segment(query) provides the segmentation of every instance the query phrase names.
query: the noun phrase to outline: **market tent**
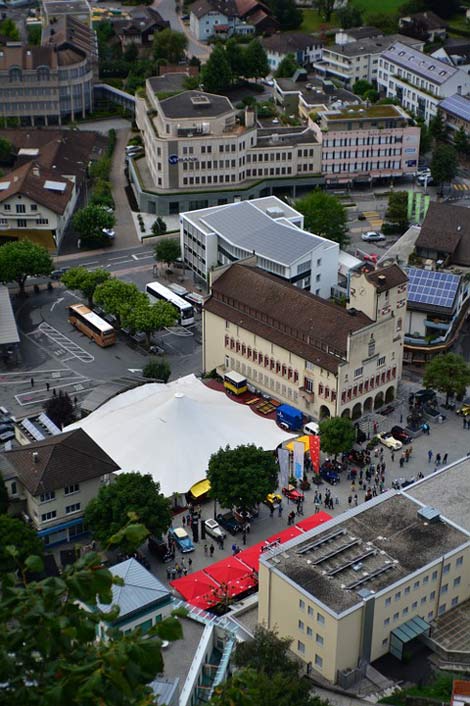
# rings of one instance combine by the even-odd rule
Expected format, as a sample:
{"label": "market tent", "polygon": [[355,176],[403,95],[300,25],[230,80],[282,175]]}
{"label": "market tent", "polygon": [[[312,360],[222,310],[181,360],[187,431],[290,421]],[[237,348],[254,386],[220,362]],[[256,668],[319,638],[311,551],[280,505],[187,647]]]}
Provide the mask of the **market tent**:
{"label": "market tent", "polygon": [[176,588],[186,601],[193,603],[195,600],[205,596],[218,588],[218,584],[208,575],[204,571],[200,570],[191,574],[174,580],[169,583]]}
{"label": "market tent", "polygon": [[192,374],[167,384],[153,383],[140,386],[117,395],[87,417],[69,426],[66,430],[80,427],[113,458],[123,471],[136,471],[153,476],[154,480],[159,482],[162,492],[167,496],[188,491],[192,485],[204,477],[210,456],[221,447],[252,443],[267,450],[275,449],[279,444],[291,438],[272,421],[255,414],[249,406],[232,401],[222,392],[212,390]]}
{"label": "market tent", "polygon": [[264,541],[256,544],[242,551],[236,555],[237,560],[242,562],[253,570],[258,571],[259,563],[259,556],[260,556],[262,547],[266,545]]}
{"label": "market tent", "polygon": [[289,451],[293,452],[295,442],[303,443],[305,452],[306,454],[309,450],[310,446],[310,436],[308,435],[304,435],[294,439],[284,445],[284,448],[288,449]]}
{"label": "market tent", "polygon": [[238,555],[216,562],[205,569],[205,573],[215,580],[220,584],[235,581],[252,573],[252,571],[245,566],[239,561],[236,560]]}
{"label": "market tent", "polygon": [[305,531],[307,531],[319,525],[332,519],[332,516],[327,513],[323,511],[321,511],[310,516],[305,518],[297,523],[297,526],[301,528]]}

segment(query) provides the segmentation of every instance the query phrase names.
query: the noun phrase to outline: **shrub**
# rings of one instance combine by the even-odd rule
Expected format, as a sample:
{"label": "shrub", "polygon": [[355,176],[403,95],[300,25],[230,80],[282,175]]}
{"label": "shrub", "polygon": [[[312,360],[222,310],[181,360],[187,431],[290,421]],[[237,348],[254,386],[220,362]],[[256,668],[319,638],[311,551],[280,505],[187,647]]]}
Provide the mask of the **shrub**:
{"label": "shrub", "polygon": [[166,359],[151,358],[145,366],[143,370],[143,376],[146,378],[150,378],[161,381],[166,383],[170,377],[171,371],[170,365]]}

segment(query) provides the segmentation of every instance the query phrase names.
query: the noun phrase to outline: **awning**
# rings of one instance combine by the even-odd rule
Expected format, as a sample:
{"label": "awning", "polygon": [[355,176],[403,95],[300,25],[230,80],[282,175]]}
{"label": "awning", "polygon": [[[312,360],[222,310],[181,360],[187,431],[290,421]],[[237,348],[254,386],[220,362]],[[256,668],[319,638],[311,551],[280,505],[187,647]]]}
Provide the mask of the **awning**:
{"label": "awning", "polygon": [[198,498],[209,492],[210,488],[210,482],[207,478],[196,483],[191,487],[189,492],[194,498]]}
{"label": "awning", "polygon": [[83,516],[58,525],[53,526],[43,530],[41,530],[36,534],[40,537],[47,536],[55,533],[83,523]]}
{"label": "awning", "polygon": [[301,436],[285,444],[284,448],[288,449],[289,451],[293,452],[295,442],[299,442],[304,444],[304,447],[306,454],[309,450],[310,444],[308,435],[304,435],[306,436]]}
{"label": "awning", "polygon": [[430,625],[420,617],[417,616],[412,618],[400,626],[392,630],[392,634],[403,643],[408,643],[420,635],[428,633],[430,629]]}

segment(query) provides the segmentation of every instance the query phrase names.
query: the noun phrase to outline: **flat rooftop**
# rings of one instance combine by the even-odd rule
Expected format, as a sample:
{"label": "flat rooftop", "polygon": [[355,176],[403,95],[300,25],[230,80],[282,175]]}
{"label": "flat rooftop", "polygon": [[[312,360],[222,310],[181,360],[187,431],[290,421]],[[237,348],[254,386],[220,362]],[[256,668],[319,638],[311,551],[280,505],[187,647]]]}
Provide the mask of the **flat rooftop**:
{"label": "flat rooftop", "polygon": [[90,12],[90,6],[87,0],[42,0],[42,5],[48,14],[64,14],[80,12],[81,13]]}
{"label": "flat rooftop", "polygon": [[425,522],[417,515],[420,505],[402,493],[390,491],[384,495],[357,509],[345,513],[327,524],[326,528],[319,528],[281,548],[261,560],[285,575],[332,610],[339,614],[361,603],[372,592],[377,593],[467,542],[468,536],[441,519],[431,522]]}
{"label": "flat rooftop", "polygon": [[396,105],[372,105],[368,107],[364,105],[350,105],[342,110],[328,112],[323,115],[329,121],[352,119],[357,120],[383,119],[390,118],[402,119],[406,117],[402,111]]}
{"label": "flat rooftop", "polygon": [[163,678],[171,680],[178,678],[181,689],[187,677],[196,651],[199,645],[204,629],[204,625],[188,618],[181,618],[179,619],[183,629],[183,639],[170,642],[168,646],[162,652],[164,667]]}
{"label": "flat rooftop", "polygon": [[424,505],[431,505],[437,508],[443,516],[455,523],[464,530],[470,532],[470,458],[465,458],[430,475],[407,489],[406,494]]}

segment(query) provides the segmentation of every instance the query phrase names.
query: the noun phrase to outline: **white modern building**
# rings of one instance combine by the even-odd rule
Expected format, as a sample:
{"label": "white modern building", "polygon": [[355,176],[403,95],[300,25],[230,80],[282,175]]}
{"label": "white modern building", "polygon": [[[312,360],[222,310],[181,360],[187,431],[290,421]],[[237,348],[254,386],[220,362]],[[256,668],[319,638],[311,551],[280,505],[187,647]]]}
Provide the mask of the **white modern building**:
{"label": "white modern building", "polygon": [[187,212],[180,214],[180,233],[181,249],[186,265],[200,278],[207,282],[210,270],[217,266],[229,264],[256,253],[259,267],[319,296],[326,298],[331,297],[331,289],[337,285],[339,247],[337,243],[305,231],[303,215],[276,197],[271,196],[217,207]]}
{"label": "white modern building", "polygon": [[383,52],[379,58],[377,81],[378,87],[388,97],[397,99],[405,109],[424,119],[428,123],[431,118],[436,115],[439,103],[445,98],[455,94],[464,95],[470,91],[470,75],[464,71],[418,51],[406,45],[400,41],[394,43]]}

